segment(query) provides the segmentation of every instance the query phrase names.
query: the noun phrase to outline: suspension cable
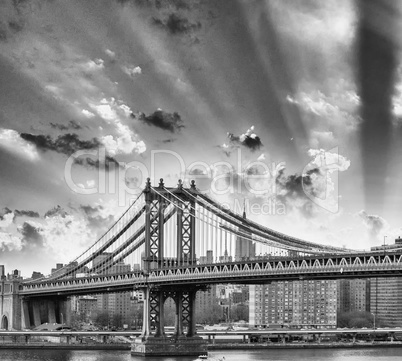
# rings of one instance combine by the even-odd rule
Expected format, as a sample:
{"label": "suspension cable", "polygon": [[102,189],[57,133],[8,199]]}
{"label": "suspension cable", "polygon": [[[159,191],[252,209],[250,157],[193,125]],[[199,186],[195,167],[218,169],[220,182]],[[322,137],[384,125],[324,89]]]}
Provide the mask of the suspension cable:
{"label": "suspension cable", "polygon": [[[259,238],[254,238],[250,237],[250,233],[247,233],[243,231],[239,230],[234,231],[227,227],[226,231],[239,236],[239,233],[243,239],[251,241],[255,241],[266,245],[269,244],[280,249],[286,249],[300,252],[309,253],[306,249],[301,248],[297,248],[297,246],[289,245],[285,245],[269,238],[267,243],[263,236],[252,235]],[[208,223],[216,229],[222,230],[221,225],[212,217],[207,215],[203,215],[210,219],[212,223]],[[160,193],[153,187],[152,188],[157,194],[173,204],[169,199]],[[163,187],[169,194],[178,200],[183,201],[177,197],[174,193],[170,192],[166,187]],[[190,215],[197,219],[202,222],[206,222],[196,216],[191,214]],[[191,208],[196,212],[200,213],[199,210],[190,205]],[[188,192],[186,192],[190,195],[198,202],[198,199]],[[308,250],[312,253],[317,253],[312,250]],[[235,222],[235,218],[231,217]],[[174,205],[176,206],[181,209],[178,205]],[[216,223],[217,225],[213,224]]]}

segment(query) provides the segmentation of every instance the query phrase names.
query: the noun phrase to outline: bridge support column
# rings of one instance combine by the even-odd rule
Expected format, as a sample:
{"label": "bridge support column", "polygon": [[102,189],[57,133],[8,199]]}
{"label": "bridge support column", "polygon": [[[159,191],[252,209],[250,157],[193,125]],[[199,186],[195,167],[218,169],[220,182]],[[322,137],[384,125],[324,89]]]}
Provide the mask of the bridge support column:
{"label": "bridge support column", "polygon": [[141,337],[144,338],[150,335],[150,292],[149,288],[146,288],[142,291],[144,292],[143,311],[143,321],[142,332]]}
{"label": "bridge support column", "polygon": [[165,299],[163,291],[158,291],[156,296],[157,300],[157,305],[158,311],[155,318],[156,318],[156,330],[155,337],[163,337],[164,335],[164,305]]}
{"label": "bridge support column", "polygon": [[29,312],[29,303],[27,299],[25,298],[23,298],[21,302],[21,308],[22,324],[22,328],[25,329],[29,329],[31,326],[31,322]]}
{"label": "bridge support column", "polygon": [[196,290],[191,290],[193,291],[189,291],[188,310],[188,328],[187,337],[191,337],[195,336],[196,332],[195,313],[195,304]]}
{"label": "bridge support column", "polygon": [[51,323],[56,323],[56,319],[55,304],[53,300],[48,300],[48,322]]}
{"label": "bridge support column", "polygon": [[34,301],[32,304],[33,311],[34,325],[36,327],[41,325],[40,309],[40,305],[38,301]]}
{"label": "bridge support column", "polygon": [[177,294],[175,298],[176,313],[175,328],[175,336],[178,337],[183,335],[183,325],[182,321],[183,317],[183,301],[182,296],[181,294]]}

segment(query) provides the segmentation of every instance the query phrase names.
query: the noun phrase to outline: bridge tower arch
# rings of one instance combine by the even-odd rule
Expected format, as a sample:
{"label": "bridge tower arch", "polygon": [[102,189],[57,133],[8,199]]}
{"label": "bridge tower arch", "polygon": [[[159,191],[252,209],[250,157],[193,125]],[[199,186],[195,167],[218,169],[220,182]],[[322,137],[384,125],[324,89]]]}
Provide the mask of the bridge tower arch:
{"label": "bridge tower arch", "polygon": [[9,328],[9,326],[8,315],[4,314],[3,314],[1,319],[1,323],[0,328],[6,330],[10,329]]}

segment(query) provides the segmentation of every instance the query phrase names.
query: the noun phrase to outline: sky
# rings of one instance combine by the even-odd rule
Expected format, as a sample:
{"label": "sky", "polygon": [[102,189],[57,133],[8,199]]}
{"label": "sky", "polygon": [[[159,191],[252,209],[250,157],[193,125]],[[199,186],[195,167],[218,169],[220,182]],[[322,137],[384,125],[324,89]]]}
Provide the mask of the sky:
{"label": "sky", "polygon": [[364,250],[384,242],[391,243],[402,233],[402,172],[400,151],[402,147],[402,89],[398,34],[400,6],[397,2],[372,1],[266,0],[87,0],[4,0],[0,5],[0,261],[8,272],[18,268],[26,278],[34,271],[49,273],[56,263],[68,263],[93,243],[122,213],[140,193],[148,176],[156,186],[162,177],[166,186],[175,187],[180,178],[187,184],[194,178],[200,190],[240,213],[244,203],[249,218],[273,229],[314,242]]}

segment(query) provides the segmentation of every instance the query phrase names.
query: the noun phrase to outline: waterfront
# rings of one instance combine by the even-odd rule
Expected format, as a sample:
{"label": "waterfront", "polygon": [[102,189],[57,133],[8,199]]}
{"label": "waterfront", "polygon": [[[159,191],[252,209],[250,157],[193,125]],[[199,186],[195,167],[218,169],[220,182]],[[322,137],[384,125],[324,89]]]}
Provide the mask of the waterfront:
{"label": "waterfront", "polygon": [[[291,361],[295,360],[300,361],[322,360],[331,361],[374,361],[381,357],[381,361],[393,361],[402,359],[402,349],[390,347],[389,348],[361,349],[302,349],[294,350],[286,349],[280,350],[276,349],[266,350],[241,351],[227,350],[223,351],[209,352],[210,358],[219,359],[224,356],[227,361],[261,361],[265,360],[274,361]],[[0,360],[5,361],[94,361],[138,361],[142,360],[151,361],[194,361],[197,357],[149,357],[145,358],[133,356],[127,351],[83,350],[30,350],[26,349],[22,350],[0,350]]]}

